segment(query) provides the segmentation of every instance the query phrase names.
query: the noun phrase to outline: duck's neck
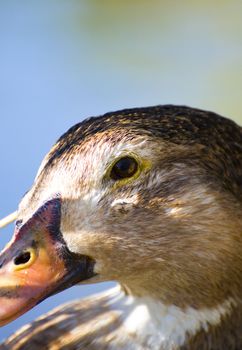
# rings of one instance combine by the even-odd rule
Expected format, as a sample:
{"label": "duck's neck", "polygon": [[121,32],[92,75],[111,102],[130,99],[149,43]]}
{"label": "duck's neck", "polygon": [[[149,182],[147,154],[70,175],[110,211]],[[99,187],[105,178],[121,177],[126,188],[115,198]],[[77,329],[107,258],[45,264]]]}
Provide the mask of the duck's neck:
{"label": "duck's neck", "polygon": [[164,305],[161,301],[146,297],[139,297],[127,296],[124,292],[120,291],[111,301],[111,307],[119,312],[122,319],[122,323],[124,328],[124,333],[129,335],[136,344],[138,349],[167,350],[186,350],[211,349],[215,350],[230,349],[242,349],[242,337],[241,333],[242,315],[236,307],[234,300],[229,299],[213,308],[208,308],[196,309],[189,307],[182,309],[174,305]]}

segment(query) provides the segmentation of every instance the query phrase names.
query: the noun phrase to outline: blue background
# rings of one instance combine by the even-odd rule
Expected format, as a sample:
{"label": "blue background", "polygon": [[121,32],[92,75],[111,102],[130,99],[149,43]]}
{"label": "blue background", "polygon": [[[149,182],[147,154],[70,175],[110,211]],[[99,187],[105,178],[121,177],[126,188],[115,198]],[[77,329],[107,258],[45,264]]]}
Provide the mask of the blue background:
{"label": "blue background", "polygon": [[[242,121],[242,19],[242,1],[163,1],[125,0],[119,1],[107,0],[59,1],[49,0],[35,1],[1,0],[0,5],[0,160],[1,167],[0,196],[0,218],[16,209],[19,201],[31,184],[41,160],[54,142],[66,129],[88,116],[122,108],[170,103],[185,104],[211,110],[230,117],[238,122]],[[14,322],[0,329],[0,340],[14,332],[21,326],[62,302],[87,295],[108,288],[107,283],[89,286],[75,287],[45,301]],[[13,231],[13,225],[0,231],[0,249],[10,238]]]}

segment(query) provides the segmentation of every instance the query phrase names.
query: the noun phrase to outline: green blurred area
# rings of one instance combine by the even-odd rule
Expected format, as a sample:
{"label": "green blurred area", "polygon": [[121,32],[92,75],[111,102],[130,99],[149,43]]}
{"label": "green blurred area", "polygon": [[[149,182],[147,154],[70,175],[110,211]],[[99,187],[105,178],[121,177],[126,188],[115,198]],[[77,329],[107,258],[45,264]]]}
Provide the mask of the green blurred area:
{"label": "green blurred area", "polygon": [[[177,103],[194,105],[206,109],[211,109],[242,122],[241,106],[242,86],[242,1],[231,1],[146,1],[142,0],[130,1],[117,1],[105,0],[103,1],[93,1],[75,2],[76,7],[74,12],[71,11],[68,24],[72,29],[77,45],[84,32],[88,43],[88,49],[84,54],[88,56],[90,65],[101,71],[105,71],[107,78],[103,85],[108,84],[116,77],[122,76],[121,80],[126,79],[126,91],[122,91],[123,97],[126,93],[133,96],[133,105],[138,105],[164,103]],[[103,86],[94,88],[99,93]],[[83,53],[80,46],[80,58]],[[127,98],[129,105],[131,98]]]}

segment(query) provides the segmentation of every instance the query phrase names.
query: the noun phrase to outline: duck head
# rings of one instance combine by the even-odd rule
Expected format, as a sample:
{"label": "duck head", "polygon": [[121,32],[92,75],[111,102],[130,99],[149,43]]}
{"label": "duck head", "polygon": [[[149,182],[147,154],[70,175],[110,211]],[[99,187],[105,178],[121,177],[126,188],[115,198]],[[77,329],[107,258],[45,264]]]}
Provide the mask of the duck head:
{"label": "duck head", "polygon": [[230,297],[235,298],[241,294],[242,288],[241,276],[242,266],[241,180],[242,176],[241,129],[234,123],[215,114],[185,107],[163,106],[110,113],[98,118],[91,118],[73,127],[59,139],[44,159],[32,187],[20,202],[14,237],[0,255],[0,325],[6,324],[28,310],[47,297],[74,284],[116,280],[122,285],[126,292],[138,296],[148,295],[166,303],[180,306],[211,307]]}

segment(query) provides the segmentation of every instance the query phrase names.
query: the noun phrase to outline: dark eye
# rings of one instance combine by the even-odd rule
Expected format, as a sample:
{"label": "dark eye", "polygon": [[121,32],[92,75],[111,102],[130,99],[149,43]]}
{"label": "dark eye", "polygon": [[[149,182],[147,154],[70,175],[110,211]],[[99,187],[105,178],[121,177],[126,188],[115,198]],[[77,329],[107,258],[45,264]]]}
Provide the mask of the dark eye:
{"label": "dark eye", "polygon": [[115,163],[111,171],[110,176],[113,180],[118,180],[131,177],[137,172],[138,168],[138,164],[136,160],[134,158],[130,157],[127,156],[120,159]]}

